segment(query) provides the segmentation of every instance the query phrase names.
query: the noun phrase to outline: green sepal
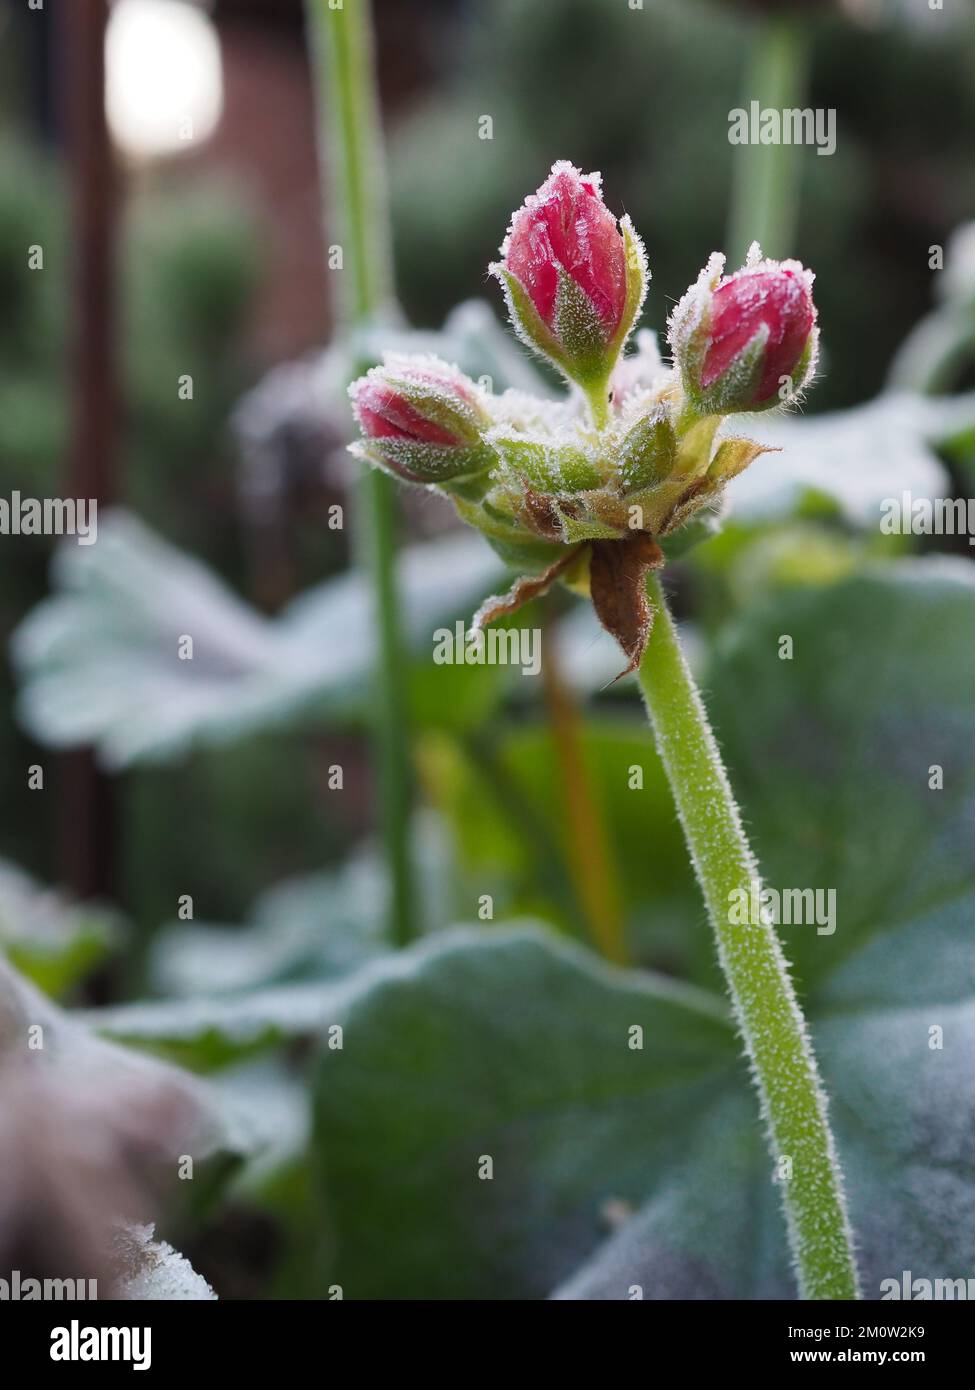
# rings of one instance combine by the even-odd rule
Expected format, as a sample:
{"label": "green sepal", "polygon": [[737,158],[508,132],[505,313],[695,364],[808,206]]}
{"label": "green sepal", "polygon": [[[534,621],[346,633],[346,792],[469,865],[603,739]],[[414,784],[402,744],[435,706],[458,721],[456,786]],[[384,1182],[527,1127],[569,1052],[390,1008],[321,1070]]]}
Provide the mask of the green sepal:
{"label": "green sepal", "polygon": [[644,302],[650,275],[645,248],[628,215],[624,215],[620,220],[620,229],[624,244],[626,263],[626,297],[620,323],[606,349],[611,371],[623,349],[638,318]]}
{"label": "green sepal", "polygon": [[587,388],[607,378],[615,359],[608,361],[608,350],[603,334],[603,326],[593,303],[577,283],[559,267],[554,316],[555,331],[564,352],[567,369],[574,380]]}
{"label": "green sepal", "polygon": [[766,402],[754,405],[753,398],[762,374],[769,333],[768,325],[762,323],[746,346],[729,365],[721,376],[705,389],[692,386],[687,394],[701,414],[722,415],[738,411],[752,412],[771,408],[783,404],[777,393]]}
{"label": "green sepal", "polygon": [[446,485],[463,478],[473,477],[486,472],[495,462],[494,450],[482,443],[469,446],[437,445],[402,439],[384,437],[380,439],[362,439],[348,446],[351,453],[401,480],[426,485]]}
{"label": "green sepal", "polygon": [[723,484],[743,471],[758,457],[763,453],[779,451],[745,438],[735,437],[722,440],[707,471],[707,478]]}
{"label": "green sepal", "polygon": [[672,472],[676,461],[677,441],[673,425],[664,407],[658,407],[638,420],[623,438],[618,452],[617,472],[621,489],[625,495],[660,482]]}
{"label": "green sepal", "polygon": [[555,336],[542,319],[522,284],[503,264],[495,263],[489,268],[500,280],[505,291],[511,322],[518,337],[532,350],[551,361],[565,375],[571,379],[570,365]]}
{"label": "green sepal", "polygon": [[583,449],[570,444],[564,444],[522,436],[504,436],[494,433],[491,437],[491,444],[505,468],[533,490],[545,493],[571,493],[601,486],[604,480],[602,472],[591,456]]}
{"label": "green sepal", "polygon": [[535,573],[544,569],[563,553],[565,546],[559,542],[545,540],[529,531],[521,522],[492,504],[489,497],[475,504],[462,497],[454,496],[452,500],[461,519],[481,532],[492,547],[506,563],[525,572]]}

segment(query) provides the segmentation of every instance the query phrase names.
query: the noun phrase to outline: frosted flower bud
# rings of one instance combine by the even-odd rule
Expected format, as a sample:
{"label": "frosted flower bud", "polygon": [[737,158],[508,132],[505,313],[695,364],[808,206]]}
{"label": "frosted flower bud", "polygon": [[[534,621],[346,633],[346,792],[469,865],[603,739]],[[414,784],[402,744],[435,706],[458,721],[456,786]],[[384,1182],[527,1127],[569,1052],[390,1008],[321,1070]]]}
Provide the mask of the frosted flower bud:
{"label": "frosted flower bud", "polygon": [[710,414],[763,410],[795,399],[814,373],[818,341],[815,306],[812,297],[813,275],[796,261],[763,261],[755,244],[743,270],[722,279],[723,257],[713,256],[698,281],[681,300],[670,321],[670,341],[687,395],[699,413]]}
{"label": "frosted flower bud", "polygon": [[400,357],[388,354],[382,365],[373,368],[350,386],[349,392],[363,439],[350,447],[353,453],[407,481],[424,484],[444,484],[485,471],[494,459],[493,451],[481,439],[489,419],[480,389],[457,369],[434,357]]}
{"label": "frosted flower bud", "polygon": [[602,200],[599,174],[584,175],[567,161],[558,161],[543,184],[514,215],[501,250],[502,260],[490,267],[504,288],[513,326],[524,342],[554,363],[570,379],[589,389],[603,386],[633,326],[645,296],[648,275],[643,247],[627,216],[618,223]]}

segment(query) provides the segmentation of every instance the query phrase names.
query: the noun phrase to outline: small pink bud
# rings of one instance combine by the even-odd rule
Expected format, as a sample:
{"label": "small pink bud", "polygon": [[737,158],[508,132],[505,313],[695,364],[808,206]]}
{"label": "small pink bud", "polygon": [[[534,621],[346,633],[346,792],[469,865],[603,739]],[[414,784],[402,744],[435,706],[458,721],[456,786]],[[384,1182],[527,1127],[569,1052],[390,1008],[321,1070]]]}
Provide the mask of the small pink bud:
{"label": "small pink bud", "polygon": [[804,276],[783,265],[774,269],[740,272],[720,283],[712,299],[708,342],[701,373],[701,386],[706,389],[718,380],[763,329],[767,331],[760,376],[749,404],[759,406],[778,396],[781,378],[792,378],[806,348],[816,317],[809,286]]}
{"label": "small pink bud", "polygon": [[383,382],[362,378],[360,384],[361,388],[354,398],[354,406],[363,434],[369,439],[402,439],[451,446],[459,445],[465,442],[455,430],[448,429],[425,417],[403,396]]}
{"label": "small pink bud", "polygon": [[383,365],[375,367],[349,387],[354,412],[364,438],[352,451],[401,478],[419,483],[439,483],[482,470],[492,458],[492,451],[481,443],[481,434],[488,421],[477,386],[456,369],[434,358],[388,356]]}
{"label": "small pink bud", "polygon": [[715,414],[766,409],[795,398],[810,378],[815,367],[818,333],[812,293],[813,275],[796,261],[763,261],[755,245],[744,268],[729,277],[719,278],[724,259],[715,256],[678,306],[670,322],[671,345],[687,391],[697,410]]}
{"label": "small pink bud", "polygon": [[627,217],[618,223],[601,198],[599,174],[584,175],[565,160],[555,164],[546,182],[515,212],[501,250],[502,261],[490,267],[505,289],[514,326],[524,341],[554,362],[568,376],[586,386],[605,382],[641,307],[647,279],[644,251]]}

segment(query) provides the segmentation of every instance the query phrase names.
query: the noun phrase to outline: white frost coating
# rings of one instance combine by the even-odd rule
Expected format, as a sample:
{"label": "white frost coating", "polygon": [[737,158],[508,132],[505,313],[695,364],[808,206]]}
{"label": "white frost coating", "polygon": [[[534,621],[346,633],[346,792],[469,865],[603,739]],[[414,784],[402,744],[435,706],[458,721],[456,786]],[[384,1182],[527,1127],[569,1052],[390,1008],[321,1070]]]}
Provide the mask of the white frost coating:
{"label": "white frost coating", "polygon": [[509,389],[491,401],[491,412],[495,427],[499,429],[544,433],[557,437],[564,434],[574,434],[584,422],[585,403],[579,392],[558,400],[544,399],[516,389]]}
{"label": "white frost coating", "polygon": [[363,382],[398,392],[424,416],[437,423],[447,424],[471,442],[475,441],[488,415],[488,395],[458,368],[432,353],[415,355],[387,351],[381,364],[371,368],[364,377],[350,384],[348,391],[356,420],[365,435],[370,435],[361,417],[361,399],[368,389],[363,387]]}
{"label": "white frost coating", "polygon": [[206,1280],[193,1269],[188,1260],[165,1241],[153,1241],[154,1225],[125,1227],[117,1239],[118,1252],[124,1268],[130,1271],[120,1284],[119,1297],[126,1300],[171,1301],[216,1301],[216,1294]]}
{"label": "white frost coating", "polygon": [[721,279],[725,265],[725,256],[719,252],[713,252],[694,284],[687,289],[668,319],[668,339],[675,356],[681,351],[703,318],[715,289]]}
{"label": "white frost coating", "polygon": [[663,362],[656,333],[648,329],[639,329],[634,338],[635,350],[620,360],[615,368],[610,381],[614,409],[623,413],[632,410],[634,398],[654,397],[673,383],[675,378],[671,370]]}
{"label": "white frost coating", "polygon": [[591,183],[598,198],[602,196],[602,175],[598,170],[585,175],[568,160],[559,160],[554,163],[547,178],[537,191],[528,195],[522,205],[513,213],[499,251],[503,260],[507,259],[512,235],[515,231],[517,222],[525,215],[544,205],[549,200],[556,181],[561,175],[567,174],[572,178]]}
{"label": "white frost coating", "polygon": [[[246,605],[209,569],[160,537],[131,514],[118,509],[100,519],[98,545],[82,548],[67,540],[55,553],[54,592],[32,610],[13,634],[12,649],[21,682],[19,716],[41,742],[59,748],[94,742],[103,765],[117,768],[141,761],[160,762],[195,742],[225,745],[256,727],[313,717],[315,706],[352,709],[372,666],[372,596],[360,573],[352,572],[313,586],[272,620]],[[498,578],[504,566],[482,539],[465,533],[405,549],[397,558],[397,578],[409,643],[428,647],[431,628],[468,610]],[[173,659],[181,632],[195,635],[194,660]]]}

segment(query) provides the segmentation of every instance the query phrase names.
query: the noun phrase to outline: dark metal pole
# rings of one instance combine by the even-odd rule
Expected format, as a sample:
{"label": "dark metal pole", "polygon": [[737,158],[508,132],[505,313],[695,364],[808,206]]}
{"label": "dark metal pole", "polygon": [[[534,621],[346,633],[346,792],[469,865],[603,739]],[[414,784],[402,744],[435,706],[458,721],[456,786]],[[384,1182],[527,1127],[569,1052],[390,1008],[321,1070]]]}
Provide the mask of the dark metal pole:
{"label": "dark metal pole", "polygon": [[[116,497],[116,455],[119,409],[116,369],[115,275],[118,204],[117,175],[105,115],[104,92],[104,40],[108,11],[107,0],[72,0],[58,7],[59,84],[64,104],[64,133],[70,168],[72,248],[74,253],[70,367],[72,399],[70,443],[65,476],[65,495],[96,500],[100,511]],[[115,819],[113,785],[96,767],[90,750],[64,755],[59,780],[58,834],[61,877],[81,897],[111,894],[114,884]]]}

